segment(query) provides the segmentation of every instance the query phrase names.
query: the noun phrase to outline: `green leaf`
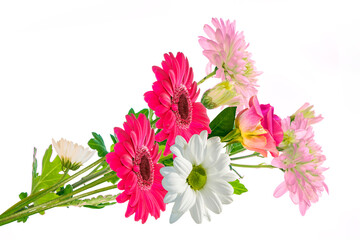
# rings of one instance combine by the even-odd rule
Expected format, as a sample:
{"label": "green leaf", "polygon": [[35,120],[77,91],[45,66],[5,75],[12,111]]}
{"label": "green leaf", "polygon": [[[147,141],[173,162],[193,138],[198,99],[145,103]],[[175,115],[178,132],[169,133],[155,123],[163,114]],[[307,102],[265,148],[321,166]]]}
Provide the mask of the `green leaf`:
{"label": "green leaf", "polygon": [[[117,183],[119,181],[119,177],[117,175],[113,175],[115,176],[110,179],[106,181],[109,182],[113,184]],[[113,171],[111,172],[110,172],[104,175],[104,177],[114,173]]]}
{"label": "green leaf", "polygon": [[133,108],[131,108],[128,113],[128,115],[135,114],[135,112]]}
{"label": "green leaf", "polygon": [[56,194],[59,196],[66,195],[72,192],[73,192],[73,188],[71,184],[67,184],[65,188],[64,187],[60,187],[60,189]]}
{"label": "green leaf", "polygon": [[20,200],[21,200],[27,197],[28,195],[28,193],[27,192],[23,192],[19,194],[19,196]]}
{"label": "green leaf", "polygon": [[104,195],[106,196],[99,195],[99,196],[88,199],[75,200],[66,205],[67,206],[87,207],[89,208],[98,209],[104,208],[106,206],[115,204],[117,202],[113,202],[116,198],[119,195]]}
{"label": "green leaf", "polygon": [[110,136],[114,144],[116,144],[118,141],[117,137],[114,135],[110,134]]}
{"label": "green leaf", "polygon": [[149,115],[149,109],[145,108],[140,111],[136,113],[135,112],[133,108],[131,108],[128,113],[128,115],[134,114],[136,117],[137,119],[140,113],[141,115],[141,113],[144,114],[148,119]]}
{"label": "green leaf", "polygon": [[59,172],[62,172],[62,166],[60,158],[57,155],[55,158],[51,163],[50,159],[52,154],[52,145],[50,145],[48,149],[46,151],[43,158],[42,163],[42,170],[41,175],[37,176],[34,180],[32,189],[31,193],[35,193],[41,190],[41,189],[45,189],[52,186],[58,182],[62,179],[65,179],[69,177],[69,175],[64,176],[64,174]]}
{"label": "green leaf", "polygon": [[234,126],[236,107],[228,107],[218,114],[210,124],[210,127],[212,131],[210,135],[209,134],[209,138],[215,136],[223,137],[227,135],[229,132],[233,130]]}
{"label": "green leaf", "polygon": [[229,150],[229,155],[231,156],[241,152],[245,150],[246,150],[241,143],[234,143],[228,146]]}
{"label": "green leaf", "polygon": [[94,132],[92,132],[93,138],[88,141],[88,144],[90,148],[96,150],[98,152],[98,156],[100,157],[104,157],[108,153],[104,142],[103,139],[100,134],[98,134]]}
{"label": "green leaf", "polygon": [[173,166],[173,155],[172,153],[166,156],[163,155],[164,149],[165,149],[165,145],[161,145],[160,144],[159,149],[161,152],[161,156],[158,162],[158,163],[162,163],[165,166]]}
{"label": "green leaf", "polygon": [[235,181],[231,182],[229,182],[232,186],[234,189],[234,194],[238,195],[242,195],[241,194],[248,191],[244,185],[240,183],[240,182],[237,178]]}

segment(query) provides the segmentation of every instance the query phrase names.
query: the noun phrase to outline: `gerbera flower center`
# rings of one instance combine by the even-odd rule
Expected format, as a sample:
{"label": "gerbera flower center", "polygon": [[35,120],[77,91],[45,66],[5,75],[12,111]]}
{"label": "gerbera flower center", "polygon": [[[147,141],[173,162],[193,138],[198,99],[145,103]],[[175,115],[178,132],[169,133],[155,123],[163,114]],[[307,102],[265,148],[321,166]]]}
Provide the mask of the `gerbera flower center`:
{"label": "gerbera flower center", "polygon": [[154,169],[153,162],[151,158],[150,154],[147,148],[143,146],[136,151],[136,155],[134,161],[134,171],[138,178],[138,184],[142,190],[146,190],[150,189],[153,183],[154,177]]}
{"label": "gerbera flower center", "polygon": [[207,177],[205,169],[200,165],[198,166],[193,166],[193,168],[188,177],[186,180],[187,182],[193,190],[199,190],[203,188],[206,183],[207,179]]}
{"label": "gerbera flower center", "polygon": [[191,122],[192,118],[192,103],[187,90],[185,86],[180,86],[175,92],[174,96],[172,100],[173,107],[172,108],[175,114],[176,118],[177,125],[181,128],[188,128]]}

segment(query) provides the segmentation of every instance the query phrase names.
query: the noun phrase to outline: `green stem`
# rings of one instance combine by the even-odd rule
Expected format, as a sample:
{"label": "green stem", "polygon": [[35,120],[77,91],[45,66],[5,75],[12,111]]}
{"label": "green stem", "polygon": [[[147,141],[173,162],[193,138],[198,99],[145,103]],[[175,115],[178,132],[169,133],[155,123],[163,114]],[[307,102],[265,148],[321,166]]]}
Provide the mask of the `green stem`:
{"label": "green stem", "polygon": [[216,67],[215,67],[214,71],[209,74],[197,83],[197,85],[199,85],[206,81],[207,79],[212,77],[217,73],[215,72],[219,69]]}
{"label": "green stem", "polygon": [[91,174],[88,175],[83,178],[79,181],[73,184],[72,185],[73,189],[74,189],[83,184],[91,180],[100,176],[108,173],[112,171],[109,167],[107,167],[102,170],[101,170],[98,172]]}
{"label": "green stem", "polygon": [[256,165],[251,165],[237,164],[231,163],[231,166],[237,167],[250,168],[278,168],[276,167],[275,167],[271,165],[262,164]]}
{"label": "green stem", "polygon": [[[74,191],[70,193],[60,197],[47,202],[24,210],[16,213],[11,216],[0,218],[0,226],[4,224],[2,224],[4,221],[6,225],[8,219],[12,219],[15,220],[24,217],[23,215],[29,213],[36,211],[35,212],[35,213],[39,212],[44,211],[43,207],[47,208],[49,205],[53,207],[58,205],[57,202],[64,200],[71,197],[76,194],[93,187],[102,183],[112,178],[116,173],[114,173],[99,179],[89,184]],[[116,185],[112,185],[115,186],[116,188]],[[73,197],[72,200],[74,200]]]}
{"label": "green stem", "polygon": [[58,206],[64,205],[78,199],[92,195],[98,193],[117,188],[117,186],[116,185],[112,185],[106,187],[91,191],[87,193],[82,194],[69,199],[64,200],[52,205],[43,204],[31,209],[33,211],[23,211],[18,213],[11,216],[0,219],[0,226],[3,225],[10,223],[17,220],[18,219],[32,215]]}
{"label": "green stem", "polygon": [[232,160],[236,160],[243,159],[256,156],[262,157],[260,155],[260,153],[256,152],[255,153],[243,156],[232,158],[230,159]]}
{"label": "green stem", "polygon": [[104,160],[105,158],[103,157],[95,162],[76,173],[68,178],[58,182],[58,183],[46,189],[40,191],[36,193],[32,194],[25,198],[20,201],[5,211],[1,216],[7,216],[14,212],[18,211],[19,210],[43,196],[50,192],[51,192],[62,186],[66,183],[70,181],[83,173],[94,167]]}

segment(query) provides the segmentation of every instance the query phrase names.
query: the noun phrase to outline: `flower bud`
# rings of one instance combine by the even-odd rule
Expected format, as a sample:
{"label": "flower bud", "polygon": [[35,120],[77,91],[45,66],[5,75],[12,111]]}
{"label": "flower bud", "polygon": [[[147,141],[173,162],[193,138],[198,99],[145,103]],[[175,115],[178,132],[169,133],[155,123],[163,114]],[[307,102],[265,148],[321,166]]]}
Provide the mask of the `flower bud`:
{"label": "flower bud", "polygon": [[203,95],[201,102],[206,108],[211,109],[217,108],[217,107],[225,105],[237,105],[237,100],[236,102],[235,98],[237,95],[234,85],[231,82],[227,81],[223,81],[211,89],[207,90]]}

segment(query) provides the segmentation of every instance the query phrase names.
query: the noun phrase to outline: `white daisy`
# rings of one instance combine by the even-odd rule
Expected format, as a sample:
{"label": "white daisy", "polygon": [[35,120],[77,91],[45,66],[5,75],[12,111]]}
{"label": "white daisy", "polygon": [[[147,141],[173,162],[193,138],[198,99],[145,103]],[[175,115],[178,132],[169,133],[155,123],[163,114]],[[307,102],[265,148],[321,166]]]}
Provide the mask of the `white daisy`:
{"label": "white daisy", "polygon": [[204,217],[210,221],[210,217],[208,209],[217,214],[222,211],[222,204],[228,204],[232,202],[233,188],[229,183],[236,180],[236,176],[230,169],[230,159],[228,155],[223,152],[224,146],[218,137],[207,139],[207,131],[203,131],[198,135],[193,135],[188,144],[183,137],[177,136],[174,144],[170,149],[175,156],[173,167],[164,167],[159,170],[164,177],[162,183],[163,187],[168,191],[164,199],[165,203],[175,202],[170,217],[170,223],[176,222],[183,214],[189,210],[192,217],[196,223],[201,223]]}
{"label": "white daisy", "polygon": [[92,157],[95,152],[96,151],[92,151],[88,148],[85,148],[82,146],[74,143],[65,139],[61,138],[62,139],[57,142],[53,139],[52,140],[53,145],[61,161],[63,168],[74,170],[76,170]]}

